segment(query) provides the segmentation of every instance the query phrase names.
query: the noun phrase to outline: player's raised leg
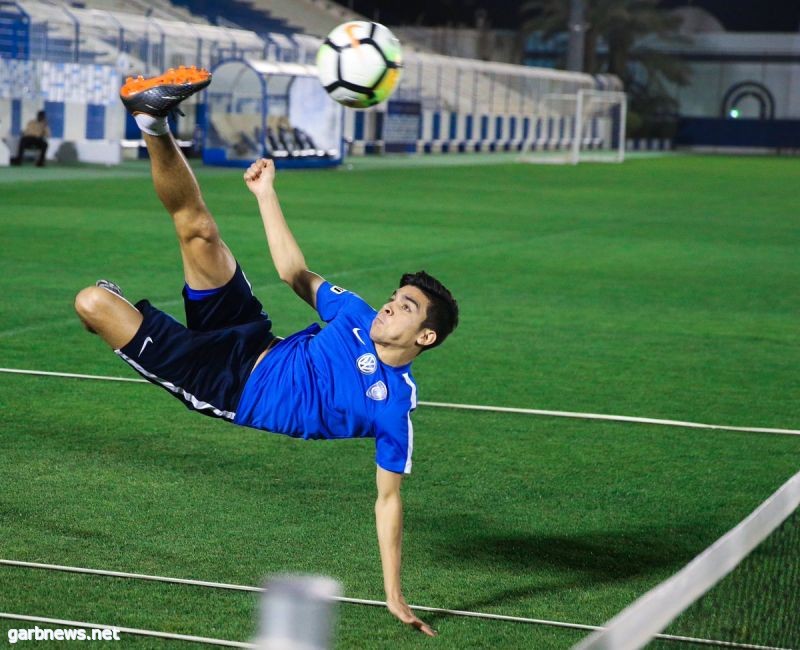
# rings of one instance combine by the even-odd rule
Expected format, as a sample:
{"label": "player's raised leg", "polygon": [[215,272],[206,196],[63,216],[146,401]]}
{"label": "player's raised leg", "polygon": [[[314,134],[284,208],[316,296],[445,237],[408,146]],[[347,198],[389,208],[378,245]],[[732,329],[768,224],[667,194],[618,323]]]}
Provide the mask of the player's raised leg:
{"label": "player's raised leg", "polygon": [[208,85],[211,79],[210,73],[202,69],[182,67],[151,79],[129,78],[121,90],[120,96],[128,111],[133,114],[142,130],[150,158],[152,178],[157,195],[173,219],[180,246],[186,283],[193,289],[213,289],[225,285],[233,276],[236,266],[233,256],[221,238],[216,224],[205,204],[196,178],[166,124],[167,116],[179,103]]}
{"label": "player's raised leg", "polygon": [[194,174],[171,134],[156,136],[144,134],[151,161],[151,169],[154,186],[161,201],[173,219],[180,247],[186,283],[193,289],[211,289],[224,286],[233,276],[236,266],[233,255],[221,238],[218,227],[205,204]]}
{"label": "player's raised leg", "polygon": [[100,280],[95,286],[84,288],[75,298],[75,309],[86,330],[101,336],[112,349],[120,349],[132,340],[141,325],[143,317],[140,311],[124,298],[118,286],[106,280]]}

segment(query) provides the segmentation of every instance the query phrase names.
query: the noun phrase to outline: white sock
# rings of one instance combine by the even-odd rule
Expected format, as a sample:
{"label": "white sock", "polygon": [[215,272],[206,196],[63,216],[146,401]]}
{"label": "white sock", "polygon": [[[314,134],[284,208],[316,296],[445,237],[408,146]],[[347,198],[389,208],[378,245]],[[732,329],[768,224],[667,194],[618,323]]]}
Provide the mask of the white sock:
{"label": "white sock", "polygon": [[166,117],[158,117],[143,113],[137,113],[134,116],[136,122],[142,132],[150,135],[157,136],[165,135],[170,133]]}

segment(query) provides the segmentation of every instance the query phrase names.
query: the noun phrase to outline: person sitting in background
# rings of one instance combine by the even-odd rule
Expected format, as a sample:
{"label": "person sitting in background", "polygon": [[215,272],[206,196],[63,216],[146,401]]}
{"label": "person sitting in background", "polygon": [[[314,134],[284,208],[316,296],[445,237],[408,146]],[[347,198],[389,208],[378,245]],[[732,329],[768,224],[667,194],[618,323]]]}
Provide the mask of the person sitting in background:
{"label": "person sitting in background", "polygon": [[47,138],[50,137],[50,132],[47,122],[46,114],[43,110],[38,112],[36,118],[29,121],[24,130],[18,146],[18,152],[16,158],[12,159],[12,164],[21,165],[23,160],[24,153],[26,149],[38,149],[40,153],[36,165],[40,167],[45,165],[45,158],[48,146]]}

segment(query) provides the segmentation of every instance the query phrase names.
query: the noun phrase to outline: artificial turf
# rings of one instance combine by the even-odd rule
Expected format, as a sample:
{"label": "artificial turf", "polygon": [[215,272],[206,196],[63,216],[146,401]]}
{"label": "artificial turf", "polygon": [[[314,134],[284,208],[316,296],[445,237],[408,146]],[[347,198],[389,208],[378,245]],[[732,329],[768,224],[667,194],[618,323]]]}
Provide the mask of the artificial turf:
{"label": "artificial turf", "polygon": [[[352,171],[279,173],[277,185],[285,213],[312,269],[380,305],[404,271],[424,268],[447,283],[462,305],[462,324],[445,346],[421,357],[414,367],[421,400],[633,415],[747,426],[798,428],[800,231],[794,187],[800,164],[791,159],[674,156],[609,165],[561,167],[514,164],[409,167],[355,163]],[[190,413],[164,392],[146,385],[0,374],[0,548],[5,558],[251,584],[279,571],[323,573],[341,580],[348,596],[383,599],[373,517],[374,467],[371,441],[304,442],[235,427]],[[710,431],[420,407],[415,417],[414,471],[405,486],[404,589],[411,603],[599,625],[645,591],[673,573],[746,515],[800,467],[800,438],[788,436]],[[128,368],[77,324],[70,305],[77,290],[105,276],[180,317],[181,269],[171,225],[152,190],[145,166],[137,162],[119,170],[87,169],[2,170],[0,184],[5,241],[0,266],[0,367],[132,377]],[[254,635],[253,595],[0,567],[0,610],[241,640]],[[337,648],[569,648],[581,632],[438,615],[424,616],[442,633],[433,641],[411,632],[379,609],[341,605]],[[236,171],[198,168],[205,199],[281,335],[314,321],[314,314],[276,279],[254,203]],[[124,644],[159,648],[178,643],[125,637]],[[0,621],[0,635],[22,624]]]}

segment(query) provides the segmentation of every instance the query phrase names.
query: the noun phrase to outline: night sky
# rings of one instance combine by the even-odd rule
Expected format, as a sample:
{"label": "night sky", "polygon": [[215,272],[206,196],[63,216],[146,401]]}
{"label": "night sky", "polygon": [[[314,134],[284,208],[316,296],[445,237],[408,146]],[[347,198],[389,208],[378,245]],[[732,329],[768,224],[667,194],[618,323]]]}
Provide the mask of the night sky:
{"label": "night sky", "polygon": [[[412,24],[433,25],[453,25],[474,26],[476,9],[486,8],[492,27],[514,29],[519,26],[519,8],[525,0],[338,0],[342,3],[371,18],[390,25]],[[667,8],[691,5],[706,9],[716,17],[728,31],[795,32],[800,29],[800,2],[796,0],[662,0],[661,5]]]}

